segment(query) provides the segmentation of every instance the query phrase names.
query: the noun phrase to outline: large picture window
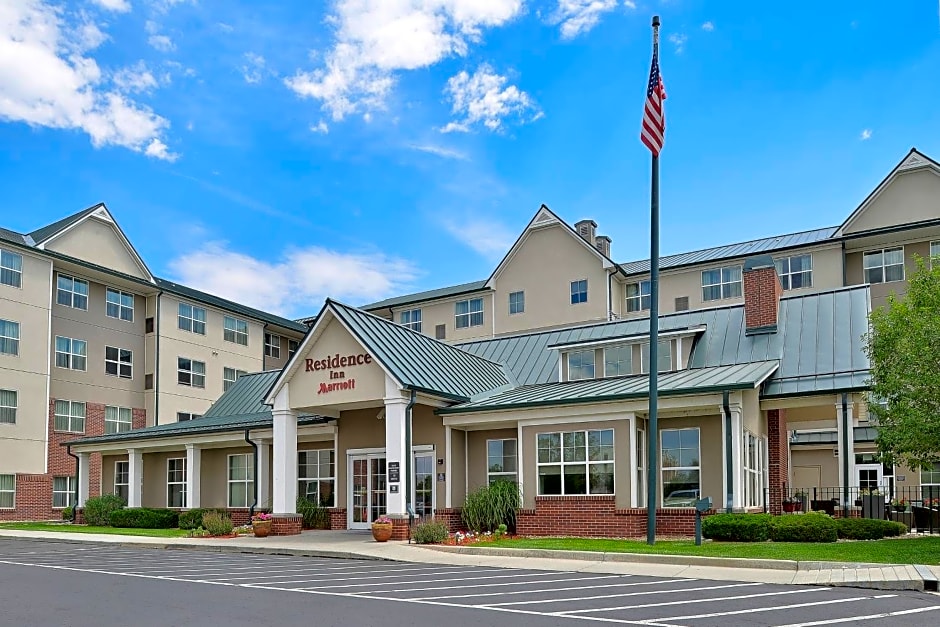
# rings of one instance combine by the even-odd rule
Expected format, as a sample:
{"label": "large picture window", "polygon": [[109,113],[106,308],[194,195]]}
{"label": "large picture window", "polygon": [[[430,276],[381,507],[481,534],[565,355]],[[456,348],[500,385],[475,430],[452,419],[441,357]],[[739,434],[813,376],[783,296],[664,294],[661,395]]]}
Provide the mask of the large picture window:
{"label": "large picture window", "polygon": [[492,439],[487,441],[487,473],[488,485],[501,480],[506,480],[517,483],[517,439]]}
{"label": "large picture window", "polygon": [[85,433],[86,404],[84,402],[63,400],[55,400],[54,427],[56,431],[60,431],[78,433]]}
{"label": "large picture window", "polygon": [[133,294],[110,288],[106,288],[106,316],[130,322],[133,322],[134,316],[134,298]]}
{"label": "large picture window", "polygon": [[700,433],[698,428],[666,429],[661,431],[661,450],[663,507],[694,507],[696,501],[700,496]]}
{"label": "large picture window", "polygon": [[614,438],[612,429],[565,432],[541,433],[537,435],[537,455],[538,495],[563,495],[614,494]]}
{"label": "large picture window", "polygon": [[127,505],[129,498],[129,461],[116,461],[114,469],[114,487],[113,485],[114,494],[120,497]]}
{"label": "large picture window", "polygon": [[22,256],[18,254],[4,249],[0,249],[0,284],[6,285],[18,288],[22,286]]}
{"label": "large picture window", "polygon": [[604,376],[609,377],[630,375],[633,374],[633,364],[632,359],[633,345],[614,347],[604,349]]}
{"label": "large picture window", "polygon": [[572,351],[567,354],[568,364],[568,380],[572,381],[586,379],[593,379],[595,376],[595,350],[584,350],[582,351]]}
{"label": "large picture window", "polygon": [[904,281],[904,247],[895,247],[875,251],[865,252],[863,256],[864,279],[866,283],[873,284],[900,281]]}
{"label": "large picture window", "polygon": [[318,504],[322,507],[333,507],[335,500],[335,455],[333,449],[298,451],[298,466],[299,496],[305,497],[310,501]]}
{"label": "large picture window", "polygon": [[708,301],[740,297],[742,293],[742,266],[729,266],[703,271],[702,275],[702,287],[703,301]]}
{"label": "large picture window", "polygon": [[223,340],[245,346],[248,346],[248,325],[246,321],[229,316],[223,316]]}
{"label": "large picture window", "polygon": [[186,458],[172,458],[167,460],[167,507],[174,508],[187,508],[187,503],[186,477],[187,471],[186,462]]}
{"label": "large picture window", "polygon": [[744,507],[758,507],[763,505],[764,483],[764,443],[763,439],[745,430],[744,437],[745,494]]}
{"label": "large picture window", "polygon": [[247,507],[253,502],[254,488],[254,455],[250,454],[234,454],[228,456],[228,507],[235,508]]}
{"label": "large picture window", "polygon": [[59,336],[55,337],[55,362],[57,367],[61,368],[85,371],[87,366],[87,341]]}
{"label": "large picture window", "polygon": [[180,302],[178,308],[178,328],[182,330],[198,334],[205,335],[206,331],[206,309],[186,303]]}
{"label": "large picture window", "polygon": [[812,255],[807,254],[785,257],[775,260],[776,270],[782,286],[784,290],[798,289],[812,287]]}
{"label": "large picture window", "polygon": [[455,326],[458,329],[484,325],[483,302],[483,298],[476,298],[460,301],[455,304]]}
{"label": "large picture window", "polygon": [[626,285],[626,303],[628,312],[636,312],[649,310],[651,306],[651,284],[649,280],[633,283]]}
{"label": "large picture window", "polygon": [[127,407],[105,406],[105,434],[119,433],[131,430],[132,426],[132,409]]}
{"label": "large picture window", "polygon": [[58,509],[74,506],[76,481],[75,477],[53,477],[52,507]]}
{"label": "large picture window", "polygon": [[57,275],[57,303],[61,305],[83,310],[87,310],[88,304],[89,283],[85,280],[62,274]]}

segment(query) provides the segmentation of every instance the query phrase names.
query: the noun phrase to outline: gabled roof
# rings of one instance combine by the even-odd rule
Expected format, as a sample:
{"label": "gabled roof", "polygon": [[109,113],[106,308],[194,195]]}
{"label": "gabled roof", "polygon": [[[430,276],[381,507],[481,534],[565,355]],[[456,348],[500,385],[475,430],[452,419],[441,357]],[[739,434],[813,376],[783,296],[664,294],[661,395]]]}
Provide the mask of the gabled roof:
{"label": "gabled roof", "polygon": [[25,236],[10,230],[2,228],[0,228],[0,241],[6,241],[17,244],[26,246],[30,245],[27,241]]}
{"label": "gabled roof", "polygon": [[101,207],[105,207],[103,203],[97,203],[97,204],[61,219],[53,223],[32,231],[29,235],[38,246],[49,239],[92,214]]}
{"label": "gabled roof", "polygon": [[264,394],[278,376],[280,369],[241,375],[203,415],[203,419],[225,416],[271,415],[271,407],[264,403]]}
{"label": "gabled roof", "polygon": [[[368,311],[396,307],[412,303],[427,301],[486,290],[486,280],[466,283],[387,299],[366,305],[359,308]],[[311,318],[305,318],[301,320],[308,320]]]}

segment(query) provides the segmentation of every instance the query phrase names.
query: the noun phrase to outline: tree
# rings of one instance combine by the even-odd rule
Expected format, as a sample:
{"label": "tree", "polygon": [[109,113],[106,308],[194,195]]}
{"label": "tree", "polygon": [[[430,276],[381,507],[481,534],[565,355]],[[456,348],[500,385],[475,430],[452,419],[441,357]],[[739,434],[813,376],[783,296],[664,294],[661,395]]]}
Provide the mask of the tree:
{"label": "tree", "polygon": [[909,289],[905,298],[890,296],[886,305],[870,314],[870,331],[865,337],[867,353],[871,362],[872,394],[876,402],[871,402],[870,409],[877,422],[878,434],[876,441],[880,452],[886,463],[900,463],[912,469],[927,468],[940,461],[940,262],[940,258],[935,258],[933,268],[929,268],[924,260],[917,256],[917,270],[909,280]]}

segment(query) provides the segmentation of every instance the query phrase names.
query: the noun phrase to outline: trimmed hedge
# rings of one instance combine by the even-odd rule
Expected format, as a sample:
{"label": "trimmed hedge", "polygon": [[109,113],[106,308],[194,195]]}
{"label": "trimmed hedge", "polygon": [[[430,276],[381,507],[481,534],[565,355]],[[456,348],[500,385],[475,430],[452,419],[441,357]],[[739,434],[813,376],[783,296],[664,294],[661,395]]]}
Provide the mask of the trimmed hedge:
{"label": "trimmed hedge", "polygon": [[771,514],[761,514],[724,513],[708,516],[702,520],[702,533],[705,538],[721,541],[750,542],[758,542],[767,541],[770,537],[770,531],[772,518]]}
{"label": "trimmed hedge", "polygon": [[449,535],[448,529],[446,524],[440,521],[434,520],[416,524],[412,531],[412,539],[418,544],[440,543],[445,541]]}
{"label": "trimmed hedge", "polygon": [[187,530],[194,530],[203,526],[203,518],[205,514],[210,513],[228,514],[227,510],[214,508],[196,508],[180,513],[178,523],[180,529]]}
{"label": "trimmed hedge", "polygon": [[836,542],[838,538],[837,522],[825,513],[812,512],[800,515],[789,515],[776,517],[772,520],[770,532],[771,539],[776,542]]}
{"label": "trimmed hedge", "polygon": [[908,532],[908,528],[903,523],[876,519],[854,518],[845,518],[836,520],[838,537],[842,539],[861,540],[877,540],[886,537],[895,537]]}
{"label": "trimmed hedge", "polygon": [[167,509],[147,508],[123,508],[112,512],[110,516],[110,526],[120,528],[144,528],[153,529],[174,528],[178,527],[179,515],[176,511]]}
{"label": "trimmed hedge", "polygon": [[120,497],[113,494],[108,494],[100,496],[89,498],[85,503],[83,510],[84,524],[94,526],[105,526],[109,525],[110,519],[110,515],[115,511],[124,507],[126,502]]}

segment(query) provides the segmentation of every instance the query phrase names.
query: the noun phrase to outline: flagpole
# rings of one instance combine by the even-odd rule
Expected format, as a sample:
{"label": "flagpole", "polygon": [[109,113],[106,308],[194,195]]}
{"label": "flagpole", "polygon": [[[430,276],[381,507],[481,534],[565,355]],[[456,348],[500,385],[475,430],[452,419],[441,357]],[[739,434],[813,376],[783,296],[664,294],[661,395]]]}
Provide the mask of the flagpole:
{"label": "flagpole", "polygon": [[[652,153],[651,190],[650,294],[651,298],[650,309],[649,380],[649,416],[647,432],[648,451],[647,478],[647,544],[655,545],[658,466],[658,391],[659,279],[659,157],[657,153]],[[654,55],[658,57],[660,19],[658,15],[652,18]]]}

